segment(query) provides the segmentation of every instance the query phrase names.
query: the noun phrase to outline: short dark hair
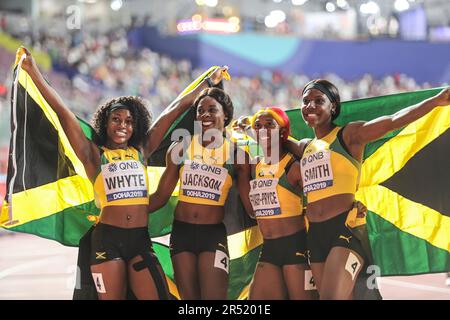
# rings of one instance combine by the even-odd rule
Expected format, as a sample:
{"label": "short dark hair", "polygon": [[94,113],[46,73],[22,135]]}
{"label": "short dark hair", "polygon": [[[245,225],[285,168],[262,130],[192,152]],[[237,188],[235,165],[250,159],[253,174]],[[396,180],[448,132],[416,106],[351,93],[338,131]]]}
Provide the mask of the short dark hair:
{"label": "short dark hair", "polygon": [[140,149],[144,143],[152,121],[152,117],[143,99],[136,96],[122,96],[120,97],[114,98],[99,106],[95,112],[91,121],[91,123],[98,136],[94,140],[95,143],[100,146],[105,146],[107,139],[107,134],[106,130],[108,117],[111,111],[111,107],[115,107],[112,109],[120,109],[121,107],[115,108],[119,105],[124,105],[124,109],[129,109],[133,119],[133,134],[127,144],[136,148],[136,149]]}
{"label": "short dark hair", "polygon": [[327,80],[323,79],[314,79],[306,84],[303,89],[302,94],[306,91],[310,89],[317,89],[323,92],[335,106],[335,112],[332,116],[332,122],[339,116],[341,109],[341,104],[339,92],[337,88],[334,84]]}
{"label": "short dark hair", "polygon": [[194,102],[194,106],[195,110],[196,110],[201,100],[207,96],[213,98],[222,105],[223,110],[226,117],[224,124],[225,127],[232,121],[234,110],[233,104],[229,95],[223,90],[215,87],[211,87],[203,90],[197,97]]}

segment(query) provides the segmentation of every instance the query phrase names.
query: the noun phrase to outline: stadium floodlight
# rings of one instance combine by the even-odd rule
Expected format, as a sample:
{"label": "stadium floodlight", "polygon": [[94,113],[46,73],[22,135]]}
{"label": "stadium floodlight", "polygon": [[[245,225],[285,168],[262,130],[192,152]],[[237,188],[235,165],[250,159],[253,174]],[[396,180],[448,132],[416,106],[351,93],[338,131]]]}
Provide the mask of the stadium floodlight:
{"label": "stadium floodlight", "polygon": [[380,9],[379,5],[375,2],[374,1],[370,1],[368,2],[360,5],[360,12],[363,14],[375,14],[379,13]]}
{"label": "stadium floodlight", "polygon": [[265,17],[264,22],[266,27],[269,28],[273,28],[277,26],[278,24],[278,23],[275,18],[271,15],[269,15]]}
{"label": "stadium floodlight", "polygon": [[204,0],[204,4],[209,7],[216,7],[218,3],[218,0]]}
{"label": "stadium floodlight", "polygon": [[123,4],[122,0],[113,0],[110,5],[112,10],[117,11],[121,9]]}
{"label": "stadium floodlight", "polygon": [[396,0],[394,4],[394,8],[399,12],[403,11],[408,10],[410,6],[408,1],[406,0]]}
{"label": "stadium floodlight", "polygon": [[302,5],[306,3],[308,0],[291,0],[292,4],[298,6],[298,5]]}
{"label": "stadium floodlight", "polygon": [[272,11],[271,11],[270,15],[274,17],[274,19],[278,22],[276,23],[280,23],[286,20],[286,14],[281,10],[274,10]]}
{"label": "stadium floodlight", "polygon": [[277,26],[280,23],[286,20],[286,14],[281,10],[272,10],[268,16],[266,16],[264,22],[267,28],[273,28]]}
{"label": "stadium floodlight", "polygon": [[335,4],[331,2],[327,2],[326,5],[326,10],[329,12],[333,12],[337,9],[336,8]]}
{"label": "stadium floodlight", "polygon": [[349,6],[347,1],[345,0],[337,0],[337,2],[336,2],[338,7],[342,9],[348,9]]}

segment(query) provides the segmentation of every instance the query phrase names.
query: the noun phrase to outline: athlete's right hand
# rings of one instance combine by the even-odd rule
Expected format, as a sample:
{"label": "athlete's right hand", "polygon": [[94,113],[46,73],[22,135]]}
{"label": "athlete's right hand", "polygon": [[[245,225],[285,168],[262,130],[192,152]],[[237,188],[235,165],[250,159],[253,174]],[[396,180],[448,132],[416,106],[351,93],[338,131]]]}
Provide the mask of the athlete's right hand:
{"label": "athlete's right hand", "polygon": [[224,66],[219,68],[218,68],[209,76],[214,86],[218,85],[223,79],[228,80],[230,80],[230,77],[228,73],[228,66]]}
{"label": "athlete's right hand", "polygon": [[23,60],[22,65],[22,69],[28,72],[28,73],[35,67],[35,63],[33,58],[30,52],[25,47],[21,46],[22,47],[19,47],[16,53],[16,59],[15,64],[17,64],[20,60],[23,54],[26,54],[26,58]]}

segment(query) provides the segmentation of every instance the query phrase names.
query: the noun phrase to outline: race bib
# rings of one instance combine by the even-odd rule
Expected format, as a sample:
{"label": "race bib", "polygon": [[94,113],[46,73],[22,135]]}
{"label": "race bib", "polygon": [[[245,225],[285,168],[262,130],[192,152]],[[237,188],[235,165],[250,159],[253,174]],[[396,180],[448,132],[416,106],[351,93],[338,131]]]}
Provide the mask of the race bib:
{"label": "race bib", "polygon": [[189,160],[185,161],[181,181],[182,194],[185,196],[212,200],[218,202],[229,171],[226,168]]}
{"label": "race bib", "polygon": [[220,250],[216,250],[214,263],[214,267],[217,268],[224,270],[228,275],[229,272],[229,259],[228,255],[224,252]]}
{"label": "race bib", "polygon": [[101,166],[104,186],[107,202],[124,199],[141,198],[147,197],[147,186],[144,168],[139,161],[132,160],[122,161],[108,163]]}
{"label": "race bib", "polygon": [[269,179],[264,178],[260,179],[254,179],[250,181],[250,190],[249,197],[256,217],[261,217],[277,215],[281,214],[280,204],[276,188],[278,184],[278,179]]}
{"label": "race bib", "polygon": [[333,185],[333,175],[331,163],[331,152],[328,150],[323,150],[304,156],[301,160],[301,169],[303,184],[303,190],[306,195],[309,192],[324,189],[328,187]]}

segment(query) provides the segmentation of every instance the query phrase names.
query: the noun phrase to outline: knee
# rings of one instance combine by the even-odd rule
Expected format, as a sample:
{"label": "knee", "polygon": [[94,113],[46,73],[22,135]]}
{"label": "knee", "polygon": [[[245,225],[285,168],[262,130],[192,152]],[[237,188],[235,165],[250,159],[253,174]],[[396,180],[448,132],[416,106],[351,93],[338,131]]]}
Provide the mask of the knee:
{"label": "knee", "polygon": [[340,289],[336,289],[338,290],[322,290],[322,292],[320,292],[320,300],[347,300],[351,299],[352,295],[352,291],[348,292],[348,290]]}

